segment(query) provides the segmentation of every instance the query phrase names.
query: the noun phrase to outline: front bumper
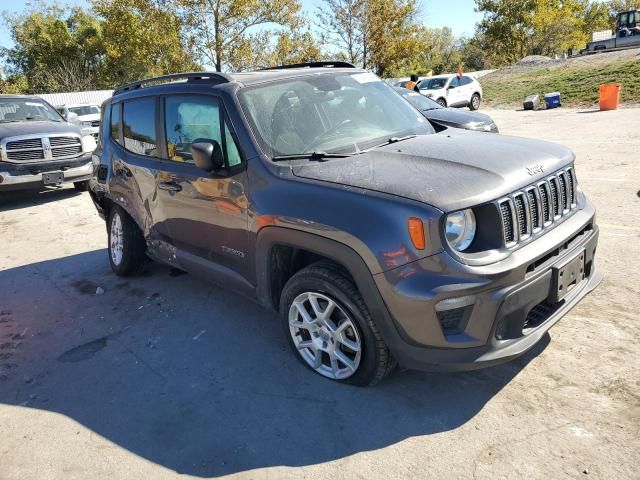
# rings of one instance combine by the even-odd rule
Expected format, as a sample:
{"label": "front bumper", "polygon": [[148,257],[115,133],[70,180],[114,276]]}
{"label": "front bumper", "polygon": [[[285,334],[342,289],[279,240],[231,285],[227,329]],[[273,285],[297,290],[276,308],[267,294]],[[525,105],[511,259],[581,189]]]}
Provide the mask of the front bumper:
{"label": "front bumper", "polygon": [[25,165],[20,165],[20,169],[13,166],[9,166],[5,163],[0,164],[0,191],[34,188],[43,186],[43,174],[58,171],[62,171],[65,183],[70,182],[78,182],[89,180],[92,176],[93,168],[90,156],[84,156],[79,160],[60,162],[56,162],[52,164],[43,163],[42,165],[29,165],[27,169]]}
{"label": "front bumper", "polygon": [[[546,332],[601,281],[602,275],[596,270],[594,256],[598,239],[598,229],[594,222],[594,209],[588,202],[585,207],[556,228],[534,242],[512,253],[510,257],[495,264],[480,267],[463,265],[444,252],[375,276],[375,280],[394,328],[383,328],[383,335],[396,359],[407,368],[427,370],[471,370],[503,363],[524,353],[535,345]],[[585,251],[585,277],[559,302],[554,301],[554,267]],[[435,307],[451,301],[460,301],[459,327],[447,331]]]}

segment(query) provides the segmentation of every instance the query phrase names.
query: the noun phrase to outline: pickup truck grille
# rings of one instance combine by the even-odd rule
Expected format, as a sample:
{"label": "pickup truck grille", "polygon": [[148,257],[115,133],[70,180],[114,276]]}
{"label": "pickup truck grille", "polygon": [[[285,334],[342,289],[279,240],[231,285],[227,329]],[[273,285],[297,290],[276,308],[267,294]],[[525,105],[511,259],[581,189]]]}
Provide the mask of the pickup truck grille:
{"label": "pickup truck grille", "polygon": [[573,168],[569,167],[555,173],[546,179],[542,181],[511,194],[497,202],[501,224],[504,247],[513,247],[546,229],[552,224],[561,220],[576,208],[576,181]]}
{"label": "pickup truck grille", "polygon": [[12,162],[30,162],[55,159],[64,159],[76,157],[82,153],[82,143],[79,135],[53,135],[30,138],[7,138],[2,141],[0,151],[0,160]]}

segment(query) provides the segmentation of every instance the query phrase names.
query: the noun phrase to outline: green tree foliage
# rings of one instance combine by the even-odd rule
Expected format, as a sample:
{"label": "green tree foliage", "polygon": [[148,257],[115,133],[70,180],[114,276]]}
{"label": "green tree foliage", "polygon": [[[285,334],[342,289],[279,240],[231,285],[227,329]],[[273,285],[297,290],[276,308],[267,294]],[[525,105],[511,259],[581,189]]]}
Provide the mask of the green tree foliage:
{"label": "green tree foliage", "polygon": [[113,87],[120,84],[146,77],[199,68],[184,45],[181,20],[177,15],[162,8],[153,0],[92,0],[90,12],[79,7],[67,9],[40,3],[22,15],[5,17],[5,22],[9,27],[15,46],[3,52],[9,79],[1,84],[2,91],[19,90],[35,93],[46,92],[78,91]]}
{"label": "green tree foliage", "polygon": [[462,53],[462,48],[463,42],[454,36],[452,31],[448,26],[443,28],[425,29],[421,36],[422,40],[422,46],[420,55],[424,58],[423,62],[426,66],[426,70],[432,70],[434,74],[438,74],[456,71],[458,66],[463,62]]}
{"label": "green tree foliage", "polygon": [[606,10],[600,2],[587,0],[476,0],[477,10],[485,15],[478,27],[478,33],[482,38],[481,43],[490,48],[488,56],[494,64],[500,64],[514,62],[527,55],[555,55],[571,49],[583,48],[590,37],[591,32],[606,27]]}
{"label": "green tree foliage", "polygon": [[607,5],[612,17],[615,18],[615,15],[622,12],[635,9],[640,9],[640,0],[608,0]]}
{"label": "green tree foliage", "polygon": [[408,0],[324,0],[318,11],[319,22],[328,43],[340,49],[345,59],[364,68],[372,69],[381,75],[392,75],[413,67],[421,49],[420,26],[416,20],[417,13],[416,2]]}
{"label": "green tree foliage", "polygon": [[180,14],[187,29],[187,35],[190,44],[203,64],[213,65],[218,72],[224,68],[238,68],[238,63],[247,64],[247,55],[255,61],[268,43],[264,30],[274,26],[282,26],[296,29],[300,23],[299,13],[301,6],[298,0],[173,0],[173,5]]}
{"label": "green tree foliage", "polygon": [[182,36],[182,24],[180,19],[175,13],[163,8],[152,0],[93,0],[92,5],[93,10],[103,21],[103,41],[105,56],[99,70],[99,76],[103,84],[112,86],[152,76],[199,69],[190,52],[184,47],[185,42]]}
{"label": "green tree foliage", "polygon": [[324,59],[324,55],[322,52],[322,45],[314,37],[310,30],[300,33],[293,31],[279,31],[275,36],[275,42],[267,66],[273,66],[287,64],[293,64],[307,62],[319,61]]}
{"label": "green tree foliage", "polygon": [[99,21],[84,10],[79,8],[68,10],[39,4],[32,10],[20,16],[5,16],[5,21],[8,25],[16,47],[6,50],[4,54],[10,75],[24,75],[29,86],[31,92],[48,92],[80,90],[92,87],[96,81],[95,73],[104,53],[102,38],[102,27]]}

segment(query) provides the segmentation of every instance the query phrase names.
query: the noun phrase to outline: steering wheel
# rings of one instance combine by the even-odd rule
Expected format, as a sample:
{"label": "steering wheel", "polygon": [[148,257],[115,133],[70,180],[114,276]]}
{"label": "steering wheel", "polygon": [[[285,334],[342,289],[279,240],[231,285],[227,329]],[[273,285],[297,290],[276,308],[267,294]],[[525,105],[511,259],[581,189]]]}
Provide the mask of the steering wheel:
{"label": "steering wheel", "polygon": [[340,128],[350,123],[352,123],[352,119],[345,119],[335,125],[329,129],[323,132],[316,136],[304,147],[304,151],[306,152],[312,148],[319,140],[332,134],[337,132]]}

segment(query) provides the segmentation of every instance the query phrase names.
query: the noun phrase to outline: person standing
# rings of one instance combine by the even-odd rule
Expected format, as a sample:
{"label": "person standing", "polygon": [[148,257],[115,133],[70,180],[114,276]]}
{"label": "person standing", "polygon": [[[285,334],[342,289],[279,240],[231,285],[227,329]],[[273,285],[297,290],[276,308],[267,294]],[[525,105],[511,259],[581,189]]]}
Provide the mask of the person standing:
{"label": "person standing", "polygon": [[405,88],[409,89],[410,90],[415,90],[415,88],[417,84],[418,79],[418,75],[416,74],[412,74],[409,81],[405,84]]}

